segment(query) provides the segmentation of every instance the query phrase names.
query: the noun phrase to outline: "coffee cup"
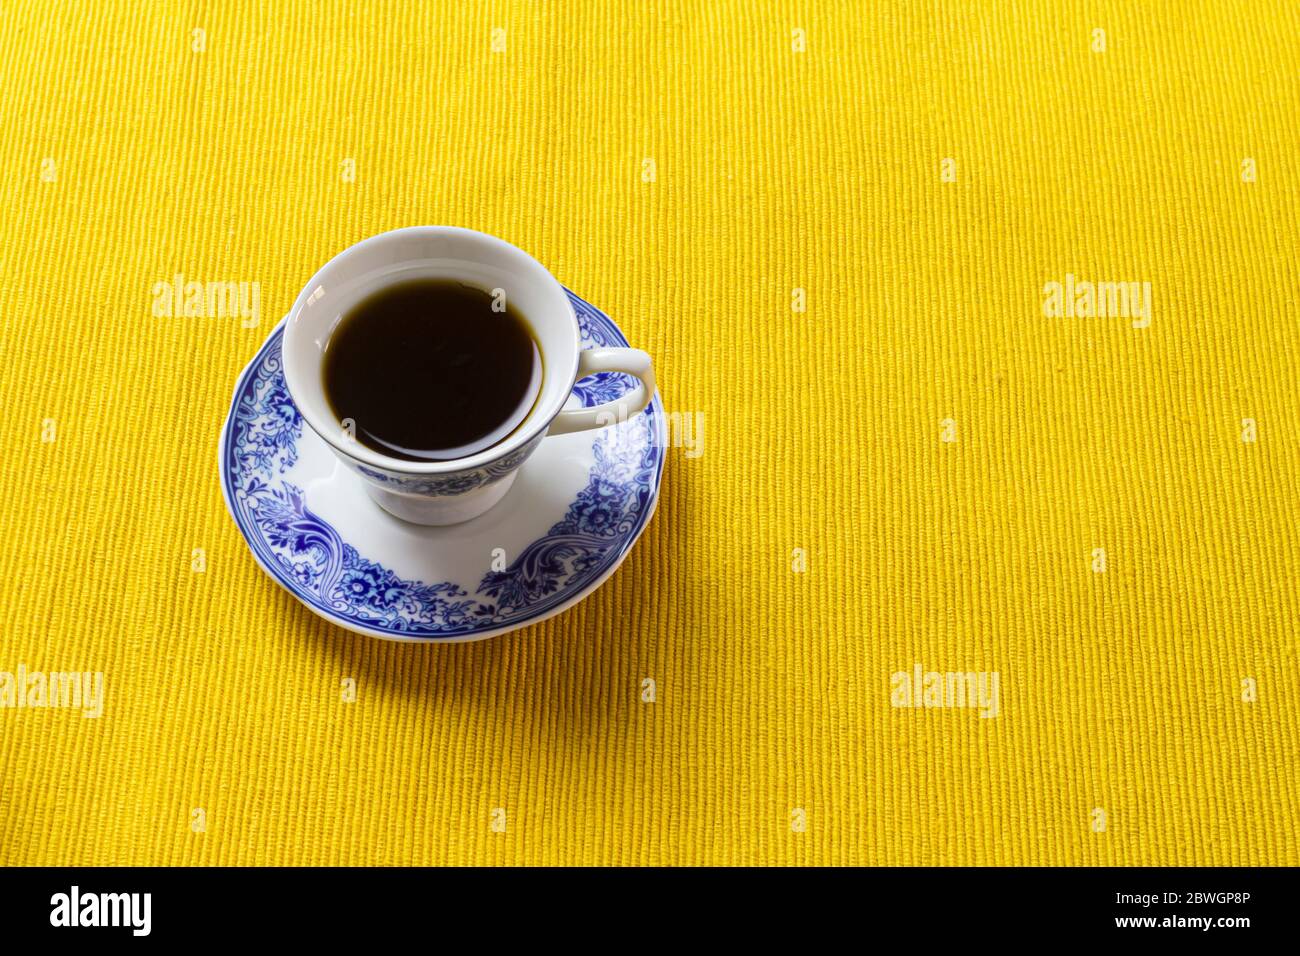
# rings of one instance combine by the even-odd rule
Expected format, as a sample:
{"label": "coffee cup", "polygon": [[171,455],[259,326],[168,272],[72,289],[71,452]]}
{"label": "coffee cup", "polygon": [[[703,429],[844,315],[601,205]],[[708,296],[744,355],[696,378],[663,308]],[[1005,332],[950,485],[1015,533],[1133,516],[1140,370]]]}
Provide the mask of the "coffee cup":
{"label": "coffee cup", "polygon": [[[522,466],[547,437],[613,425],[642,410],[653,398],[655,386],[651,358],[643,350],[628,348],[582,348],[576,315],[562,285],[533,257],[501,239],[465,228],[421,225],[386,232],[357,243],[332,258],[306,283],[287,316],[282,346],[283,371],[290,394],[304,420],[351,471],[360,476],[369,495],[392,516],[421,525],[449,525],[476,518],[502,500]],[[336,327],[360,303],[389,286],[421,279],[448,279],[486,290],[503,290],[531,327],[541,356],[542,382],[530,412],[514,430],[495,445],[466,457],[439,461],[413,461],[389,456],[356,440],[354,432],[336,417],[325,392],[323,369],[327,346]],[[577,380],[601,372],[622,372],[640,380],[635,388],[619,399],[589,408],[563,408]]]}

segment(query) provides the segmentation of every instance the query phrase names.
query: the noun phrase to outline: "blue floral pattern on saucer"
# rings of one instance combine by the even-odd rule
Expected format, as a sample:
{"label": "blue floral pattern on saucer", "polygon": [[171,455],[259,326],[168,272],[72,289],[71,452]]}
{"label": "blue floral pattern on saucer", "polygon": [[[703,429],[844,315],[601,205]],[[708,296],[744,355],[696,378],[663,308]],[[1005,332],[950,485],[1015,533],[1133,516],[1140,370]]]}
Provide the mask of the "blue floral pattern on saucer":
{"label": "blue floral pattern on saucer", "polygon": [[[634,543],[652,512],[662,472],[665,447],[665,420],[660,398],[623,424],[597,432],[588,480],[562,518],[503,570],[485,569],[473,593],[456,583],[407,580],[362,554],[310,508],[303,490],[285,478],[297,459],[305,425],[287,390],[281,368],[281,328],[275,329],[243,375],[221,440],[222,484],[231,513],[257,559],[291,593],[318,612],[344,626],[399,638],[469,638],[527,624],[576,599],[603,579]],[[626,346],[627,341],[608,316],[569,292],[579,323],[583,347]],[[573,392],[587,408],[615,398],[634,388],[636,380],[620,373],[601,373],[577,383]]]}

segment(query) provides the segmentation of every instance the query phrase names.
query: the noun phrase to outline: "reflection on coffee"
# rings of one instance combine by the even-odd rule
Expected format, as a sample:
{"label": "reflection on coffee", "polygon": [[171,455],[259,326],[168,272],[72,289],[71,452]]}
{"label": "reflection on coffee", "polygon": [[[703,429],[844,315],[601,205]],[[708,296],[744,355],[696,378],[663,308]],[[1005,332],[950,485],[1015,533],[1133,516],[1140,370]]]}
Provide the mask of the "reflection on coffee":
{"label": "reflection on coffee", "polygon": [[418,279],[383,288],[353,307],[336,326],[326,346],[323,365],[324,392],[333,412],[361,444],[387,456],[415,462],[443,461],[472,455],[504,441],[528,417],[542,388],[541,350],[528,323],[504,297],[451,279]]}

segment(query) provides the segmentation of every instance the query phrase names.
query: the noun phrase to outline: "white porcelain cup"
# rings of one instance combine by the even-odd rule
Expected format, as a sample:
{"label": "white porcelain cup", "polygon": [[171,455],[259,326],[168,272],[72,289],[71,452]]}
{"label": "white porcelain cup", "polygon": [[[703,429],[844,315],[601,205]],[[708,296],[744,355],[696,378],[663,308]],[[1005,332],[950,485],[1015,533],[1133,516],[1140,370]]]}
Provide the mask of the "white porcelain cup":
{"label": "white porcelain cup", "polygon": [[[578,322],[564,288],[535,259],[507,242],[483,233],[457,227],[421,226],[394,230],[369,238],[339,253],[315,274],[300,293],[289,314],[282,341],[283,369],[288,389],[303,418],[349,468],[361,476],[372,499],[396,517],[422,525],[450,525],[481,515],[504,497],[521,466],[545,437],[615,424],[646,407],[656,387],[650,357],[642,350],[626,348],[581,349]],[[464,458],[433,462],[414,462],[387,456],[358,442],[334,415],[324,393],[322,367],[326,346],[334,329],[355,305],[382,287],[414,278],[451,278],[489,291],[503,289],[507,302],[525,317],[539,342],[543,373],[541,390],[528,417],[511,434],[495,446]],[[640,384],[621,399],[592,408],[562,410],[577,379],[608,370],[638,377]]]}

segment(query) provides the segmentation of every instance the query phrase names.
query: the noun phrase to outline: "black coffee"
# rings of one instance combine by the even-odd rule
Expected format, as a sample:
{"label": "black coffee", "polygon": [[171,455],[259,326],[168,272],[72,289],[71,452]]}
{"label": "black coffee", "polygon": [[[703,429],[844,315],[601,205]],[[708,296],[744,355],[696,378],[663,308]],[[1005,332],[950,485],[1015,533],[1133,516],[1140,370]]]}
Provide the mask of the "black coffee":
{"label": "black coffee", "polygon": [[387,287],[356,305],[335,327],[324,354],[323,376],[325,395],[340,423],[352,422],[357,441],[387,456],[413,461],[439,461],[469,456],[503,441],[525,420],[540,393],[542,370],[540,349],[528,324],[506,299],[478,288],[446,279],[421,279]]}

